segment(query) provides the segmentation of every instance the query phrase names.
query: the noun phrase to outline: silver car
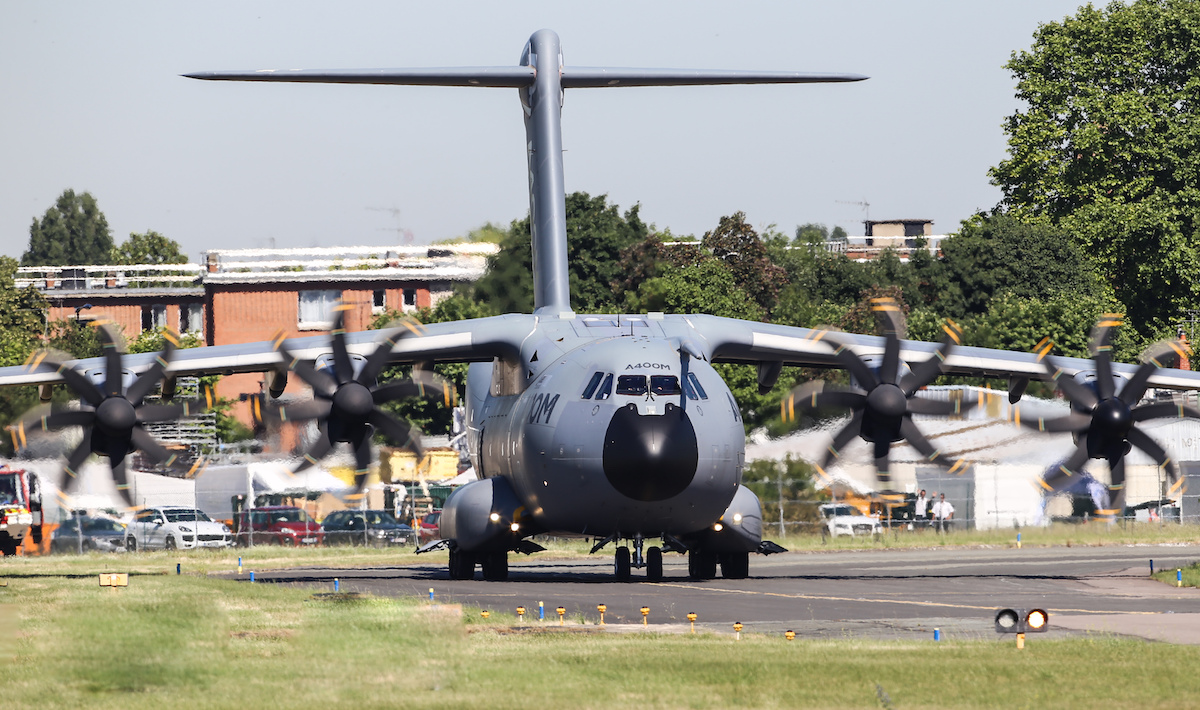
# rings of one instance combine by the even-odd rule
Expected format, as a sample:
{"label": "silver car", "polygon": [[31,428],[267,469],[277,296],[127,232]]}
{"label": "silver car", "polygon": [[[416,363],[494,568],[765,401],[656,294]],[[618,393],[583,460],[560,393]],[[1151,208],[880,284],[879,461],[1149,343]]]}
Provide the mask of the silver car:
{"label": "silver car", "polygon": [[130,551],[157,549],[168,549],[224,548],[231,545],[233,538],[231,531],[226,525],[213,521],[200,509],[178,506],[162,506],[139,511],[133,521],[127,525],[124,538],[125,548]]}

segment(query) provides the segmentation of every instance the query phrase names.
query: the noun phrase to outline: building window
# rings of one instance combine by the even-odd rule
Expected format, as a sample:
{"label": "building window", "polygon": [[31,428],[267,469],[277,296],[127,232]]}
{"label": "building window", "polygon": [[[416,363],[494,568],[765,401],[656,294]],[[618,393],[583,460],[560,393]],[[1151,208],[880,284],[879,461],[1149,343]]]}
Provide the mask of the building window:
{"label": "building window", "polygon": [[340,290],[324,289],[326,290],[305,290],[299,291],[298,328],[312,330],[321,330],[328,329],[332,326],[334,309],[341,299],[342,294]]}
{"label": "building window", "polygon": [[406,288],[403,291],[403,305],[405,310],[411,310],[416,308],[417,304],[416,293],[416,289]]}
{"label": "building window", "polygon": [[198,333],[202,331],[203,327],[203,316],[202,305],[197,303],[187,304],[180,304],[180,316],[179,331],[182,333]]}
{"label": "building window", "polygon": [[167,326],[166,310],[166,306],[161,303],[142,307],[141,319],[142,331],[156,330]]}
{"label": "building window", "polygon": [[372,308],[372,312],[376,314],[384,312],[386,309],[386,290],[374,290],[373,293]]}

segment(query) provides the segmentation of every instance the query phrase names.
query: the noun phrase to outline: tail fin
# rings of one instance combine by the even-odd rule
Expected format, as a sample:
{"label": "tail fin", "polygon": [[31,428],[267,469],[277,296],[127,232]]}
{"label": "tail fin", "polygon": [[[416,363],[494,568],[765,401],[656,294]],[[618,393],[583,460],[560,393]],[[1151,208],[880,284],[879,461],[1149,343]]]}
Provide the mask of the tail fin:
{"label": "tail fin", "polygon": [[561,131],[562,91],[568,88],[599,88],[633,86],[664,86],[851,82],[868,78],[862,75],[785,72],[564,67],[558,37],[553,31],[542,29],[531,35],[517,67],[333,70],[275,70],[189,73],[186,77],[205,80],[495,87],[519,89],[526,125],[535,304],[535,313],[554,314],[570,312],[570,299]]}

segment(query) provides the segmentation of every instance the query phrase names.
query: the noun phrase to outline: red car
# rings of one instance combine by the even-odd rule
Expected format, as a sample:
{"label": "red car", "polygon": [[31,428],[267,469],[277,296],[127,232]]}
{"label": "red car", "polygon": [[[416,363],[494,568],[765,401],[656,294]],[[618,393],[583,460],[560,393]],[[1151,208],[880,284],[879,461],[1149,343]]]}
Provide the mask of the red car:
{"label": "red car", "polygon": [[270,506],[240,511],[235,519],[236,543],[241,546],[271,544],[298,546],[304,545],[309,546],[323,544],[323,533],[319,524],[312,520],[304,510],[293,506]]}
{"label": "red car", "polygon": [[419,519],[421,520],[418,529],[418,543],[421,544],[433,540],[438,539],[440,534],[439,527],[439,521],[442,510],[436,510]]}

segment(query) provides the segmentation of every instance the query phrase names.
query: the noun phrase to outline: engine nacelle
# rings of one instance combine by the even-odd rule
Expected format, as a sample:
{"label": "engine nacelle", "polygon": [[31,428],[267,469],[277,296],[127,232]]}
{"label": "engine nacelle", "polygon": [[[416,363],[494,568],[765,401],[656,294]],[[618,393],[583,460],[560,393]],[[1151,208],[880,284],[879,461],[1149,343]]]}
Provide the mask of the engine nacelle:
{"label": "engine nacelle", "polygon": [[529,534],[526,525],[530,519],[505,478],[494,477],[471,482],[455,490],[446,501],[439,522],[440,537],[445,540],[452,540],[456,548],[469,552],[508,550],[516,549],[521,538]]}
{"label": "engine nacelle", "polygon": [[756,495],[743,485],[739,485],[733,499],[717,523],[699,534],[699,544],[702,549],[714,552],[726,553],[758,551],[761,543],[763,530],[761,505]]}

